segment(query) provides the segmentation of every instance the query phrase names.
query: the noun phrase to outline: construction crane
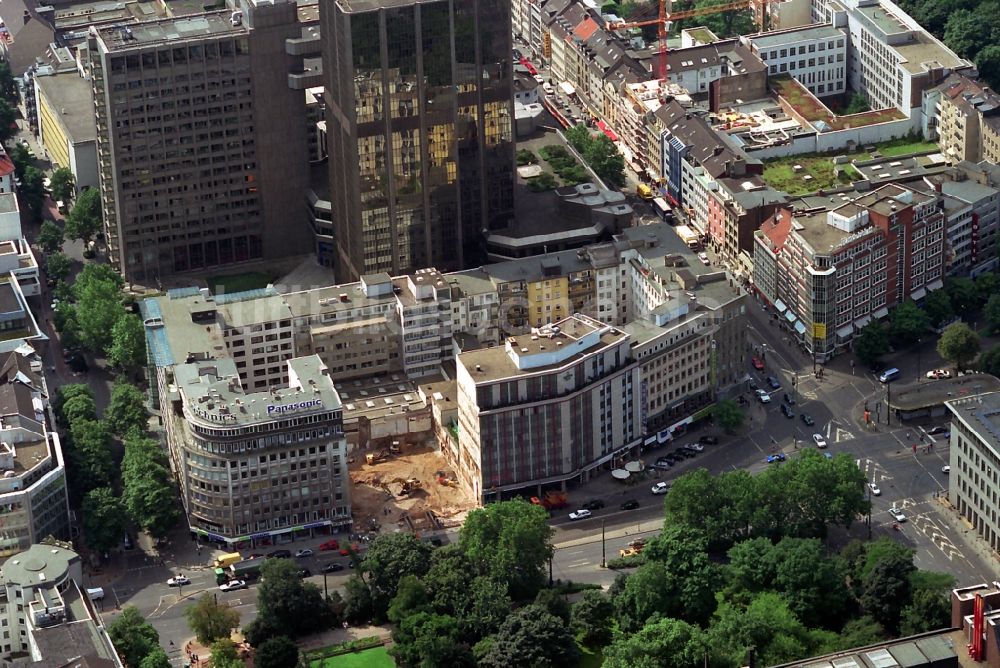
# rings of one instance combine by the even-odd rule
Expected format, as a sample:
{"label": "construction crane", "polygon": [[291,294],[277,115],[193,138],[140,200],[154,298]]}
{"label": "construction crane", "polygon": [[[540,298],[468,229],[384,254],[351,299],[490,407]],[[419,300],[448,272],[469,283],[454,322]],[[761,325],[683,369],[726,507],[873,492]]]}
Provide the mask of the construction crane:
{"label": "construction crane", "polygon": [[[668,0],[658,0],[659,8],[657,18],[606,25],[608,30],[619,30],[656,25],[658,33],[658,78],[663,81],[668,77],[667,58],[668,49],[667,40],[667,30],[670,22],[688,18],[692,18],[727,11],[750,9],[755,4],[753,0],[740,0],[694,9],[673,12],[668,9]],[[758,18],[758,23],[762,22],[763,10]]]}

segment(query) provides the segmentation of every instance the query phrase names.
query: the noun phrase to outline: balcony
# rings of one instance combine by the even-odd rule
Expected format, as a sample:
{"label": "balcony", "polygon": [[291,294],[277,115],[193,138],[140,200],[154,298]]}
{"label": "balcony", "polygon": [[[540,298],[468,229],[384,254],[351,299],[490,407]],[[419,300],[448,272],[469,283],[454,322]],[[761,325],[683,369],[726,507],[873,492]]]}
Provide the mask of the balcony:
{"label": "balcony", "polygon": [[318,68],[314,70],[307,70],[300,72],[293,72],[288,74],[288,86],[293,90],[304,90],[323,85],[322,69]]}

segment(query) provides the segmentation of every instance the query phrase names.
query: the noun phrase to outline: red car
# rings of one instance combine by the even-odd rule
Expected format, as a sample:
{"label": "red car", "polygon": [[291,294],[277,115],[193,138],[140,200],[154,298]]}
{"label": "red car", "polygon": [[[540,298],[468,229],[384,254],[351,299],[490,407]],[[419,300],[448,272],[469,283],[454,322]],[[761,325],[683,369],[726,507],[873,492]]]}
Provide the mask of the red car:
{"label": "red car", "polygon": [[765,367],[764,361],[755,356],[751,357],[751,362],[754,368],[758,370],[763,370]]}
{"label": "red car", "polygon": [[341,548],[339,552],[340,556],[349,556],[352,552],[356,555],[359,551],[359,547],[356,543],[349,546],[350,547]]}
{"label": "red car", "polygon": [[332,539],[320,544],[319,549],[321,551],[334,551],[339,549],[339,543],[336,539]]}

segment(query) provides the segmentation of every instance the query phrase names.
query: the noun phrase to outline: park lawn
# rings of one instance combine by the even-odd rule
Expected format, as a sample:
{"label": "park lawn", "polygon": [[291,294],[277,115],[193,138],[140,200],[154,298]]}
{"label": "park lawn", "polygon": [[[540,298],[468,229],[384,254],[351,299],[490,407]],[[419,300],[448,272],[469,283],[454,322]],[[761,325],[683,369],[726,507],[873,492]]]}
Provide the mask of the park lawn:
{"label": "park lawn", "polygon": [[207,279],[208,284],[213,293],[234,293],[257,289],[263,289],[275,279],[273,275],[261,272],[246,272],[246,273],[218,276],[214,276]]}
{"label": "park lawn", "polygon": [[310,662],[310,668],[394,668],[396,664],[389,654],[386,647],[382,646],[360,651],[314,661]]}

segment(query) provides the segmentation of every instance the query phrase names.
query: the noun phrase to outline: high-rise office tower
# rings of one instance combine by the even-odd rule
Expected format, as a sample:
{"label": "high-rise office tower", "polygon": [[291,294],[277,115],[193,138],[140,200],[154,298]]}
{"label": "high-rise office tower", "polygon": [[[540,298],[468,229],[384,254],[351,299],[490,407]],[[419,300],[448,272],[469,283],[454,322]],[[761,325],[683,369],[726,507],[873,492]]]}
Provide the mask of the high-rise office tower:
{"label": "high-rise office tower", "polygon": [[365,273],[386,271],[395,275],[431,265],[443,270],[478,265],[485,259],[484,230],[504,228],[513,214],[514,145],[512,135],[511,0],[323,0],[321,9],[332,215],[338,276],[346,281]]}
{"label": "high-rise office tower", "polygon": [[292,56],[285,43],[303,36],[294,2],[283,0],[242,0],[241,9],[92,29],[89,49],[97,122],[98,162],[106,238],[111,259],[128,281],[152,286],[167,275],[308,252],[310,244],[304,202],[309,177],[304,95],[296,83],[303,71],[303,56]]}

